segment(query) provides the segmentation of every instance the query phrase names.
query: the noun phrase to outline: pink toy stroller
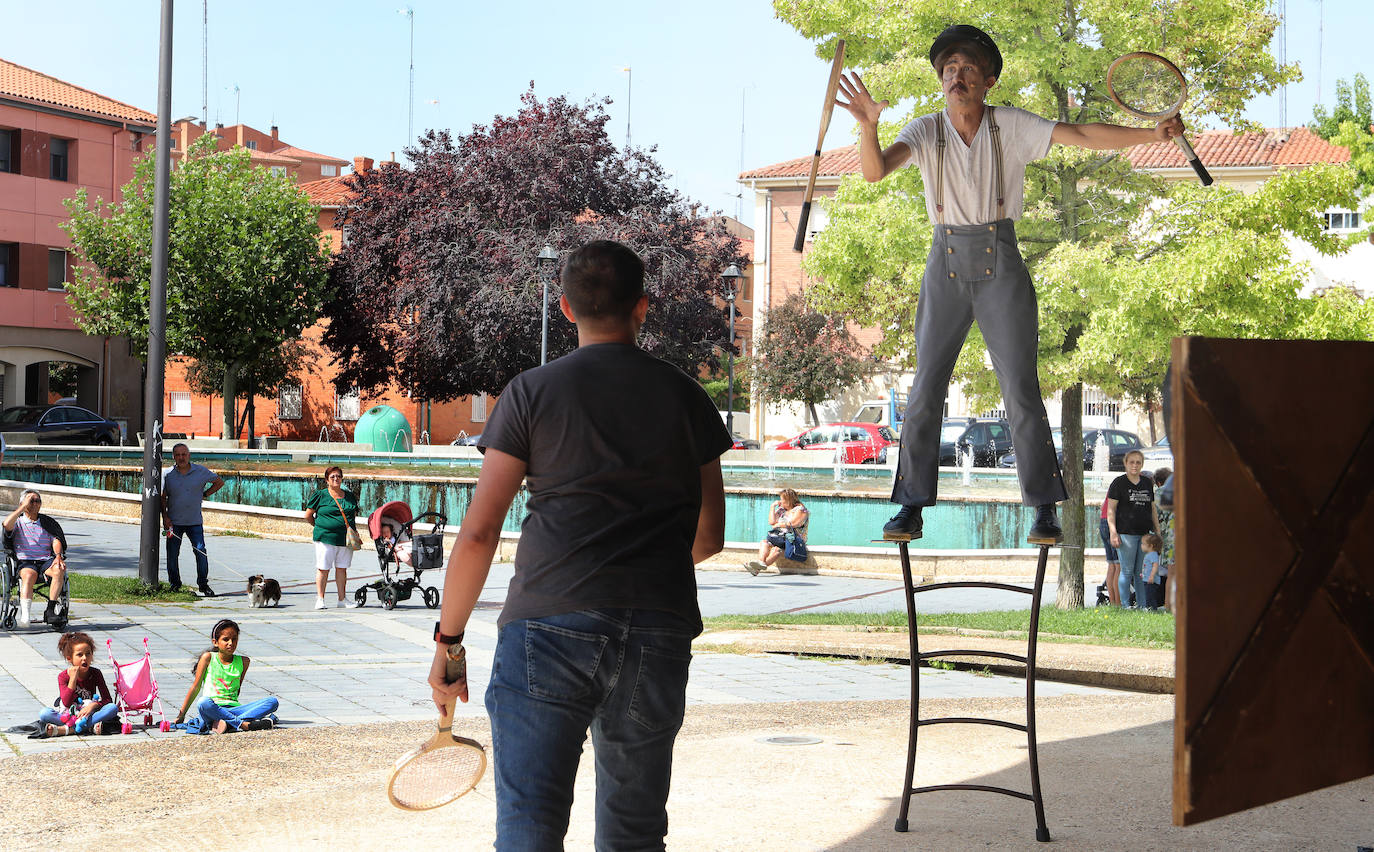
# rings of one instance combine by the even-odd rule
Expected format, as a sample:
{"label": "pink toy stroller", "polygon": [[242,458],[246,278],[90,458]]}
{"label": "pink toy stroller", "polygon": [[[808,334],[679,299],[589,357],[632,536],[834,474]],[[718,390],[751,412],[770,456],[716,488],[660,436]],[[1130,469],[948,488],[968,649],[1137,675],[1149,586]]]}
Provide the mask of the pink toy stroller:
{"label": "pink toy stroller", "polygon": [[151,668],[151,656],[148,647],[148,638],[144,637],[145,654],[139,661],[119,665],[113,656],[112,640],[107,639],[107,648],[115,675],[115,688],[121,724],[121,733],[130,734],[133,730],[132,719],[142,713],[144,726],[152,725],[154,708],[160,718],[159,729],[164,732],[170,730],[170,722],[166,719],[160,699],[157,682]]}

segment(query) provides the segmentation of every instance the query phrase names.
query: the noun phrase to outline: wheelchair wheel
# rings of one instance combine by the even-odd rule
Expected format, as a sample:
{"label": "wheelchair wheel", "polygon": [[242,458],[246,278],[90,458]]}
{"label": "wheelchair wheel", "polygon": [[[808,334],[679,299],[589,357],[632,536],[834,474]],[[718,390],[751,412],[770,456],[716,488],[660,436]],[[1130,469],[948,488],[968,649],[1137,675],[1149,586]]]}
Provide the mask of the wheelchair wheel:
{"label": "wheelchair wheel", "polygon": [[360,587],[355,590],[354,597],[356,604],[361,607],[366,605],[367,591],[367,587]]}
{"label": "wheelchair wheel", "polygon": [[389,586],[383,586],[378,592],[378,596],[385,610],[393,610],[396,604],[396,594],[394,589]]}
{"label": "wheelchair wheel", "polygon": [[13,602],[11,597],[14,593],[11,574],[12,566],[7,557],[3,557],[3,564],[0,564],[0,626],[7,630],[14,628],[17,614],[17,605]]}
{"label": "wheelchair wheel", "polygon": [[427,608],[434,609],[439,608],[440,600],[439,590],[435,587],[431,586],[424,589],[424,600]]}

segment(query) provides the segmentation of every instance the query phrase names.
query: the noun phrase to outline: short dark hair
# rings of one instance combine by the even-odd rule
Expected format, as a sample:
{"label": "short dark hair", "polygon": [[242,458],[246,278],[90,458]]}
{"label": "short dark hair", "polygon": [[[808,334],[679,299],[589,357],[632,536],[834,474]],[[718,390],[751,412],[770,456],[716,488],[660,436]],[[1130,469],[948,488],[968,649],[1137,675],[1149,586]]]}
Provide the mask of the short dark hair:
{"label": "short dark hair", "polygon": [[324,472],[324,478],[327,480],[330,474],[337,471],[341,477],[344,475],[343,469],[335,464],[326,468]]}
{"label": "short dark hair", "polygon": [[943,73],[943,68],[950,56],[957,52],[962,53],[974,59],[986,76],[993,76],[991,57],[985,48],[973,41],[964,40],[953,43],[940,52],[935,58],[934,65],[938,75]]}
{"label": "short dark hair", "polygon": [[1168,467],[1161,467],[1153,472],[1153,479],[1156,485],[1163,486],[1172,474],[1172,470]]}
{"label": "short dark hair", "polygon": [[644,294],[644,263],[633,250],[617,241],[598,240],[585,244],[570,254],[563,264],[561,278],[564,293],[577,319],[615,319],[627,317]]}

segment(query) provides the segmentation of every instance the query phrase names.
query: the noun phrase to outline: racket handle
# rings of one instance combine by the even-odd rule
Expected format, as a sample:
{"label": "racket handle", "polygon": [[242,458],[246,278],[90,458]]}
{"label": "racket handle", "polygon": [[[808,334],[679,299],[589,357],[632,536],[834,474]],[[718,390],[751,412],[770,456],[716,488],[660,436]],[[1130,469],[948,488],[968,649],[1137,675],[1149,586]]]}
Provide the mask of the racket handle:
{"label": "racket handle", "polygon": [[1210,186],[1213,182],[1213,178],[1202,163],[1189,142],[1182,134],[1173,138],[1183,152],[1189,163],[1197,175],[1203,186]]}
{"label": "racket handle", "polygon": [[810,210],[812,201],[805,201],[802,206],[797,224],[796,235],[794,239],[793,251],[799,253],[803,251],[806,236]]}

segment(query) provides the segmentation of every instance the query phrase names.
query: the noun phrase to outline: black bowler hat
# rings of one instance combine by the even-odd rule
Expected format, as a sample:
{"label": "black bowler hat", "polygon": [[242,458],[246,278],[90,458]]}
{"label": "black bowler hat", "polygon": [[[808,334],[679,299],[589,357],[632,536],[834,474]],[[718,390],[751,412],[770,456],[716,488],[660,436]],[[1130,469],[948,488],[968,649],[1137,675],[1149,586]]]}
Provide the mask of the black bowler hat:
{"label": "black bowler hat", "polygon": [[934,68],[938,55],[954,43],[966,41],[976,44],[983,48],[988,54],[991,65],[991,76],[1000,78],[1003,62],[999,49],[989,35],[980,29],[971,25],[960,24],[948,27],[937,36],[929,52],[929,60]]}

